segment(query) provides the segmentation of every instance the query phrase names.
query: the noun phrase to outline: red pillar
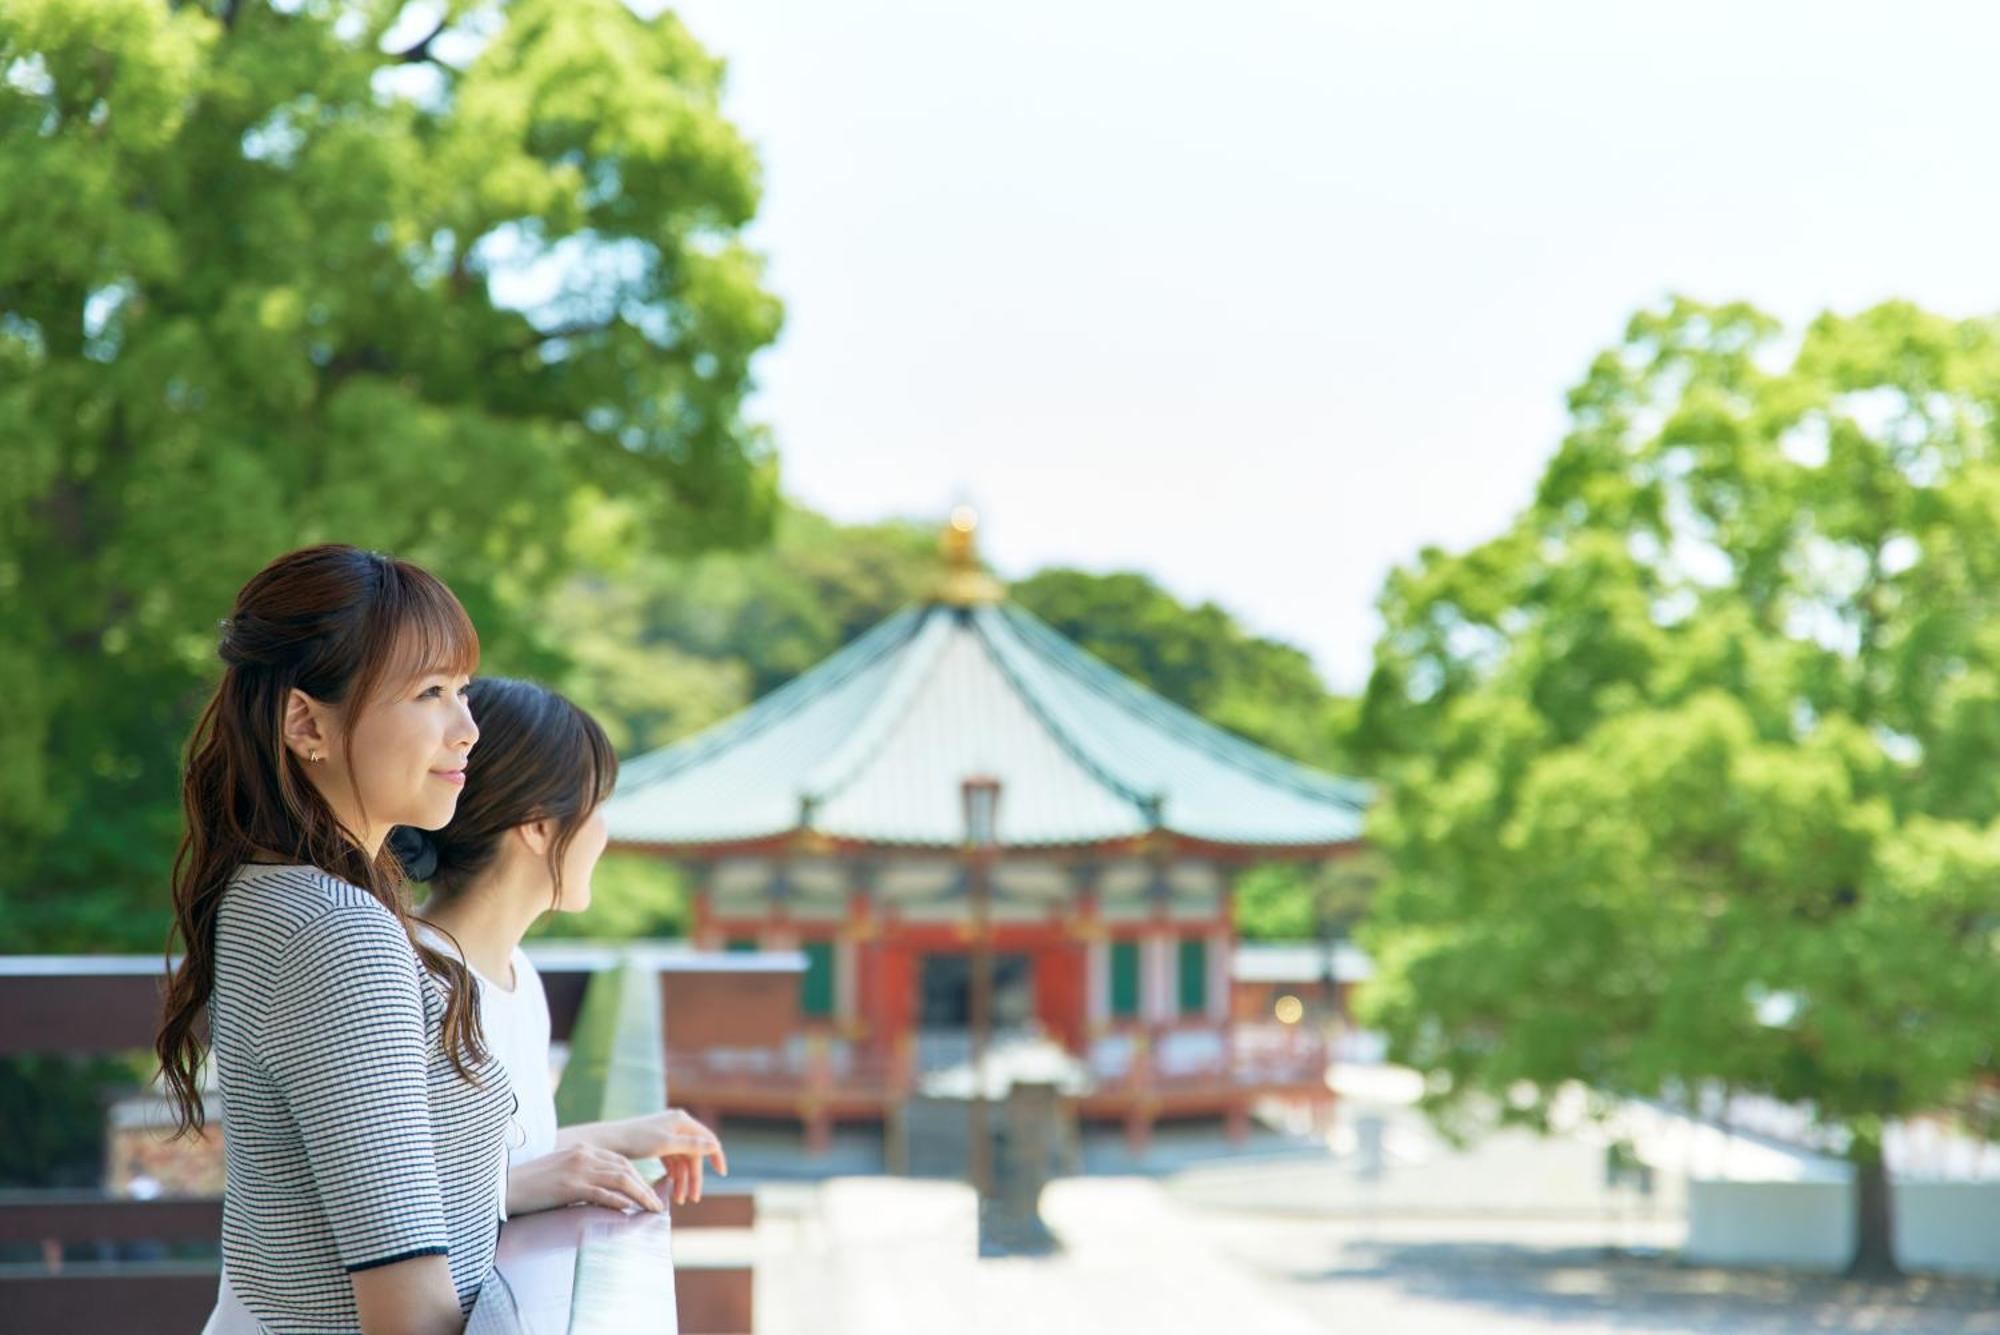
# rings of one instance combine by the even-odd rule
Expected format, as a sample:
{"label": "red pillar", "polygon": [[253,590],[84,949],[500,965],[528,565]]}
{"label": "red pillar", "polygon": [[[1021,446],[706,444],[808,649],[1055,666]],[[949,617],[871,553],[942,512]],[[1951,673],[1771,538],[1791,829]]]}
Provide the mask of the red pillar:
{"label": "red pillar", "polygon": [[1086,1022],[1086,958],[1083,947],[1064,941],[1040,947],[1034,955],[1034,986],[1036,1015],[1043,1028],[1072,1052],[1082,1052]]}
{"label": "red pillar", "polygon": [[893,1041],[894,1035],[909,1031],[914,1025],[914,951],[906,944],[884,941],[879,949],[876,976],[879,991],[876,999],[885,1039]]}

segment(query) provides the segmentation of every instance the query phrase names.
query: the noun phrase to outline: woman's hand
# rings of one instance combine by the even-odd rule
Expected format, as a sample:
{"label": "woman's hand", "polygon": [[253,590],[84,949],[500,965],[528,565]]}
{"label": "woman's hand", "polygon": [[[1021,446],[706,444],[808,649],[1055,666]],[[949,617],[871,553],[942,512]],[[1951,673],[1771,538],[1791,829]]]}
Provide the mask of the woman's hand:
{"label": "woman's hand", "polygon": [[680,1109],[669,1108],[659,1113],[633,1120],[634,1158],[658,1157],[662,1162],[664,1176],[658,1181],[667,1186],[674,1204],[701,1200],[704,1160],[712,1160],[718,1173],[727,1176],[726,1159],[718,1137],[708,1127]]}
{"label": "woman's hand", "polygon": [[665,1209],[660,1198],[623,1155],[587,1144],[572,1144],[533,1159],[509,1171],[507,1182],[507,1209],[510,1216],[586,1203],[621,1210],[634,1207],[655,1212]]}

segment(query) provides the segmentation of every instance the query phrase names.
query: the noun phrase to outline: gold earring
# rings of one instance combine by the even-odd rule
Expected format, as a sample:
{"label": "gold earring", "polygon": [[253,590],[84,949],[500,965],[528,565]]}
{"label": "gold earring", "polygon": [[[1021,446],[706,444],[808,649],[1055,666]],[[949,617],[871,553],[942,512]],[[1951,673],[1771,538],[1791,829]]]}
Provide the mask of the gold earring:
{"label": "gold earring", "polygon": [[320,761],[321,757],[319,751],[315,750],[311,752],[309,759],[312,763],[316,763]]}

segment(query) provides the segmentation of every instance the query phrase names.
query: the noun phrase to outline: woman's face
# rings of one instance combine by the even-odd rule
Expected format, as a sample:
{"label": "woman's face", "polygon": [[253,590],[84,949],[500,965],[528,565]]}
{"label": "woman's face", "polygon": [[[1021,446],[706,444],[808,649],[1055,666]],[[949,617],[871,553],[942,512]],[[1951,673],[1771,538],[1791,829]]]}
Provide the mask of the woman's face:
{"label": "woman's face", "polygon": [[371,828],[384,836],[396,824],[436,830],[451,821],[464,785],[466,757],[479,735],[465,695],[467,676],[437,672],[420,677],[393,693],[365,704],[355,722],[348,756],[353,780]]}
{"label": "woman's face", "polygon": [[594,869],[608,842],[608,830],[600,805],[591,810],[568,847],[561,868],[560,898],[555,907],[559,912],[580,912],[588,908],[591,901],[591,879]]}

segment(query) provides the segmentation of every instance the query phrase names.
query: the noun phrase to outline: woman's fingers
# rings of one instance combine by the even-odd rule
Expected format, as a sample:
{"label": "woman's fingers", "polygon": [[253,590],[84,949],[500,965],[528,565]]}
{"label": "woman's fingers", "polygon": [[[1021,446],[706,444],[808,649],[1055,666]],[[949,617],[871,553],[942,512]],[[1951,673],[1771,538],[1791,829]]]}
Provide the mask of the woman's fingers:
{"label": "woman's fingers", "polygon": [[588,1184],[594,1188],[614,1193],[620,1200],[619,1208],[629,1205],[655,1212],[664,1209],[663,1203],[623,1156],[601,1150],[593,1159],[589,1172]]}
{"label": "woman's fingers", "polygon": [[719,1136],[709,1127],[695,1119],[688,1118],[690,1125],[698,1130],[705,1141],[705,1148],[699,1153],[704,1153],[713,1159],[718,1172],[727,1176],[726,1160]]}
{"label": "woman's fingers", "polygon": [[712,1131],[701,1123],[691,1118],[687,1120],[691,1129],[698,1133],[697,1142],[693,1156],[697,1162],[704,1157],[712,1159],[718,1172],[727,1175],[726,1161],[719,1137]]}
{"label": "woman's fingers", "polygon": [[618,1179],[621,1189],[651,1211],[657,1212],[665,1209],[665,1205],[629,1161],[618,1155]]}
{"label": "woman's fingers", "polygon": [[608,1188],[591,1185],[586,1185],[581,1189],[580,1202],[622,1212],[630,1208],[634,1202],[617,1192]]}
{"label": "woman's fingers", "polygon": [[727,1174],[726,1159],[720,1139],[695,1122],[691,1129],[674,1133],[660,1152],[662,1158],[677,1156],[712,1159],[720,1173]]}
{"label": "woman's fingers", "polygon": [[681,1109],[669,1109],[667,1121],[671,1128],[667,1136],[667,1144],[661,1151],[662,1158],[668,1155],[684,1155],[694,1158],[706,1157],[712,1160],[719,1173],[727,1175],[726,1157],[719,1138],[713,1130]]}

